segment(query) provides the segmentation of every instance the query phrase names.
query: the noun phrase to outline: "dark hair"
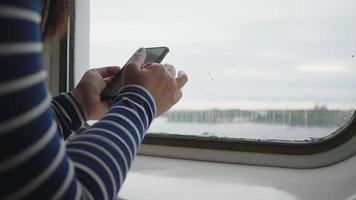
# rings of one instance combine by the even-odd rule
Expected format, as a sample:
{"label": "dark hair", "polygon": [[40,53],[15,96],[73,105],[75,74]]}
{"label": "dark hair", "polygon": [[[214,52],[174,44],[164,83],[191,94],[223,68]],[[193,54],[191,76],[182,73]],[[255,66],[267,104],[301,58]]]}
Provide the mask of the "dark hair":
{"label": "dark hair", "polygon": [[44,41],[46,40],[50,40],[57,36],[60,37],[67,31],[68,24],[70,15],[71,15],[73,8],[73,0],[42,0],[42,36]]}

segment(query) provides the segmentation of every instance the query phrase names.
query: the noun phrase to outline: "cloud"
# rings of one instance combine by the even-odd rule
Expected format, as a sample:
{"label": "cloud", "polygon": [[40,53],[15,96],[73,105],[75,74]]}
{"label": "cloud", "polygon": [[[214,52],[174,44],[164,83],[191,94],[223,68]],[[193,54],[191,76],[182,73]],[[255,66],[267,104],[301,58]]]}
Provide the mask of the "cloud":
{"label": "cloud", "polygon": [[229,106],[261,107],[309,107],[317,102],[340,108],[350,108],[356,100],[356,59],[351,56],[356,54],[355,47],[356,26],[354,24],[356,3],[352,0],[312,0],[288,0],[252,0],[248,1],[236,0],[207,1],[203,0],[192,1],[184,0],[177,1],[155,0],[150,1],[138,0],[115,1],[117,0],[104,1],[94,0],[91,6],[91,63],[93,67],[112,64],[123,65],[137,47],[146,46],[168,46],[171,50],[164,62],[171,63],[188,74],[190,81],[184,89],[184,99],[177,107],[182,108],[200,107],[209,108],[217,108]]}

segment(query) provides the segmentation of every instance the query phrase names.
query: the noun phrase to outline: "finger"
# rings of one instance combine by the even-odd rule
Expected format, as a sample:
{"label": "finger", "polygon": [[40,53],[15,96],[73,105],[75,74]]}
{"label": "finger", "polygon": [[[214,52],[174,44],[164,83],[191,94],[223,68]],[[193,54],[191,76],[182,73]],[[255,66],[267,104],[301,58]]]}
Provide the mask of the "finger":
{"label": "finger", "polygon": [[135,67],[139,69],[141,68],[141,67],[144,63],[146,56],[146,52],[145,48],[141,48],[137,50],[131,58],[128,63],[127,67],[131,67],[130,68],[134,66]]}
{"label": "finger", "polygon": [[146,63],[141,67],[143,68],[147,68],[155,63],[153,62],[148,62],[150,63]]}
{"label": "finger", "polygon": [[182,98],[183,94],[182,95],[182,90],[180,90],[176,92],[174,99],[175,97],[174,101],[175,99],[175,102],[177,102]]}
{"label": "finger", "polygon": [[105,67],[93,69],[94,70],[98,72],[103,78],[111,77],[115,75],[120,71],[120,67],[116,66],[108,66],[110,67]]}
{"label": "finger", "polygon": [[178,88],[180,89],[184,87],[183,86],[187,83],[188,79],[187,75],[184,73],[186,72],[180,71],[179,70],[178,75],[176,79]]}
{"label": "finger", "polygon": [[169,64],[164,64],[165,67],[171,76],[174,78],[176,77],[176,70],[174,66]]}

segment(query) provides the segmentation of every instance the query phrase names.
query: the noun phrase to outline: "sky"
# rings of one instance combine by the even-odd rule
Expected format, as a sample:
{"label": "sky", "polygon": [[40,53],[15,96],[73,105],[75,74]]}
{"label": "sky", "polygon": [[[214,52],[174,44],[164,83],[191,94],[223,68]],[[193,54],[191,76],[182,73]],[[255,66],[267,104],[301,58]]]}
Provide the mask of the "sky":
{"label": "sky", "polygon": [[189,77],[189,81],[183,90],[183,98],[173,109],[193,109],[197,110],[217,108],[222,109],[238,108],[243,109],[310,109],[317,105],[324,105],[334,109],[356,109],[356,0],[209,0],[91,0],[90,29],[90,67],[99,67],[109,65],[123,65],[138,47],[168,46],[171,50],[163,62],[172,64],[179,70],[185,71]]}

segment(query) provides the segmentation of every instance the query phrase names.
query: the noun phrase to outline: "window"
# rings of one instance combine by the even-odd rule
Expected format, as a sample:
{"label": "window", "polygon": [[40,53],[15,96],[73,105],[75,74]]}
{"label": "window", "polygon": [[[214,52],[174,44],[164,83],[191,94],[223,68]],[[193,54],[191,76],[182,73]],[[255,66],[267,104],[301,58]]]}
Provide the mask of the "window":
{"label": "window", "polygon": [[254,0],[250,1],[232,0],[211,1],[195,0],[168,1],[164,0],[136,1],[95,0],[91,2],[90,19],[90,67],[123,64],[138,47],[168,46],[171,51],[164,61],[173,64],[179,69],[186,71],[190,80],[184,91],[184,96],[181,102],[168,113],[156,120],[148,132],[157,133],[200,136],[211,138],[242,138],[262,140],[275,140],[312,141],[332,134],[349,120],[356,106],[356,28],[355,24],[356,14],[356,1],[352,0],[309,1],[305,0],[284,1],[280,0]]}

